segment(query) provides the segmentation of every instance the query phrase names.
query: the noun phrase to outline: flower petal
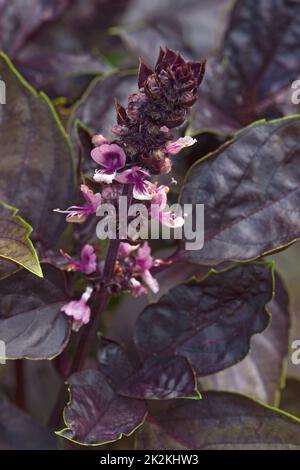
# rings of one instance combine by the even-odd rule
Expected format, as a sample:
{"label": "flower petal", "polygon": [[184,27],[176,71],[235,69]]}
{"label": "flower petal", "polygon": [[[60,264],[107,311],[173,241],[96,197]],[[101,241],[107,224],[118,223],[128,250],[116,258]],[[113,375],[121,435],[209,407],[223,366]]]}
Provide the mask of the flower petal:
{"label": "flower petal", "polygon": [[126,162],[126,155],[124,151],[121,147],[116,144],[104,144],[94,148],[91,152],[91,156],[94,161],[109,170],[115,171],[124,167]]}
{"label": "flower petal", "polygon": [[159,289],[159,285],[157,281],[151,274],[149,270],[145,270],[141,275],[142,279],[151,290],[154,294],[158,293]]}
{"label": "flower petal", "polygon": [[108,172],[104,170],[96,170],[95,174],[94,174],[93,178],[96,182],[100,182],[108,184],[111,184],[115,178],[116,176],[116,171],[112,172]]}
{"label": "flower petal", "polygon": [[184,218],[181,216],[176,215],[174,212],[168,211],[170,212],[161,212],[159,218],[160,222],[164,225],[171,228],[178,228],[183,226],[184,224]]}
{"label": "flower petal", "polygon": [[193,145],[198,141],[190,136],[186,136],[178,139],[178,140],[167,145],[166,150],[168,154],[172,155],[176,154],[182,150],[184,148],[186,148]]}

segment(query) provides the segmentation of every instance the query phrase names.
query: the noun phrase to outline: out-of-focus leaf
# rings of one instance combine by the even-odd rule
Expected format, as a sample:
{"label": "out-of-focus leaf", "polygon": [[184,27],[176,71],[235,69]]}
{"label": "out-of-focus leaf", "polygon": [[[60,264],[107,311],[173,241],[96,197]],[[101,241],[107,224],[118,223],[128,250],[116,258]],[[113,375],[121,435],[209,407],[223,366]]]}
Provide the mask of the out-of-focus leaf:
{"label": "out-of-focus leaf", "polygon": [[0,54],[0,78],[6,83],[6,105],[1,106],[0,124],[1,140],[0,156],[1,166],[0,195],[5,201],[20,209],[20,213],[35,230],[35,237],[44,241],[49,245],[54,245],[65,226],[64,218],[52,212],[57,207],[64,208],[71,204],[74,179],[72,159],[72,152],[69,140],[50,103],[45,95],[36,93],[21,77],[5,55]]}
{"label": "out-of-focus leaf", "polygon": [[135,333],[135,341],[140,353],[144,359],[151,357],[183,357],[187,359],[198,376],[204,376],[218,371],[230,366],[244,358],[249,350],[249,342],[252,335],[265,329],[269,321],[269,316],[264,307],[272,298],[273,287],[272,266],[266,263],[258,263],[239,266],[220,273],[213,273],[201,280],[196,279],[186,283],[178,285],[162,296],[158,302],[150,305],[144,309],[137,321]]}
{"label": "out-of-focus leaf", "polygon": [[223,390],[243,393],[253,397],[273,406],[278,405],[278,400],[281,386],[281,382],[285,359],[288,353],[290,320],[289,313],[289,301],[288,294],[282,281],[278,274],[275,276],[275,297],[268,305],[268,309],[272,315],[271,324],[265,331],[251,339],[251,348],[249,354],[238,364],[214,375],[201,378],[201,389],[208,390]]}
{"label": "out-of-focus leaf", "polygon": [[[150,64],[154,64],[161,46],[167,46],[173,49],[178,50],[194,58],[205,57],[215,53],[219,48],[227,23],[227,18],[232,5],[232,0],[204,0],[200,1],[194,0],[153,0],[149,2],[145,0],[133,0],[129,6],[122,18],[122,26],[113,29],[124,41],[130,50]],[[176,15],[169,12],[176,11]]]}
{"label": "out-of-focus leaf", "polygon": [[44,278],[39,278],[23,269],[11,277],[5,279],[0,282],[0,339],[6,343],[6,358],[11,359],[23,358],[36,359],[51,359],[62,352],[68,341],[71,329],[70,323],[60,309],[68,300],[64,287],[64,276],[60,271],[50,265],[43,264]]}
{"label": "out-of-focus leaf", "polygon": [[21,217],[17,215],[18,210],[0,202],[0,257],[16,263],[30,271],[41,278],[43,275],[37,254],[29,236],[32,231],[32,227],[28,224]]}
{"label": "out-of-focus leaf", "polygon": [[112,26],[118,24],[118,18],[123,13],[124,9],[130,0],[119,0],[116,9],[116,3],[109,0],[90,0],[86,3],[81,0],[72,0],[72,7],[59,19],[47,25],[34,36],[26,48],[31,48],[32,46],[49,47],[53,50],[74,53],[83,53],[90,51],[96,54],[110,52],[109,48],[116,42],[112,38],[108,38],[107,29]]}
{"label": "out-of-focus leaf", "polygon": [[99,370],[105,375],[112,386],[120,395],[142,399],[168,399],[184,397],[192,397],[199,398],[195,377],[187,360],[181,357],[152,357],[141,364],[139,368],[134,368],[128,359],[122,346],[115,342],[101,337],[97,355]]}
{"label": "out-of-focus leaf", "polygon": [[0,450],[53,450],[58,448],[57,440],[51,430],[43,427],[37,423],[28,415],[8,402],[0,401],[0,420],[1,424],[0,429]]}
{"label": "out-of-focus leaf", "polygon": [[0,4],[0,48],[11,56],[15,55],[18,50],[22,47],[31,34],[47,22],[52,21],[59,17],[71,4],[71,0],[35,0],[33,3],[32,0],[2,0]]}
{"label": "out-of-focus leaf", "polygon": [[46,92],[52,99],[61,96],[66,96],[71,103],[78,98],[86,88],[93,76],[109,72],[109,67],[101,59],[96,57],[89,53],[79,54],[56,51],[38,49],[24,53],[18,56],[17,66],[25,77],[34,88]]}
{"label": "out-of-focus leaf", "polygon": [[80,444],[95,445],[99,445],[119,439],[124,435],[129,435],[138,427],[143,423],[146,415],[146,406],[144,401],[119,396],[108,383],[103,375],[99,371],[93,370],[87,370],[73,374],[68,381],[70,388],[71,401],[64,410],[64,420],[67,427],[56,433],[60,436]]}
{"label": "out-of-focus leaf", "polygon": [[[24,386],[26,389],[25,399],[27,412],[35,419],[42,424],[46,424],[54,408],[60,390],[62,378],[59,373],[57,365],[58,361],[66,361],[66,357],[62,357],[62,356],[52,361],[46,360],[42,361],[38,360],[30,361],[29,360],[23,361],[24,375]],[[8,362],[14,366],[15,366],[14,361]]]}
{"label": "out-of-focus leaf", "polygon": [[[291,103],[291,84],[300,75],[300,57],[298,52],[300,43],[300,2],[293,0],[275,0],[270,3],[262,0],[255,1],[249,0],[237,0],[225,38],[224,47],[220,58],[208,68],[201,92],[200,98],[196,106],[195,118],[193,122],[193,129],[209,128],[218,129],[225,131],[232,130],[247,124],[259,117],[275,118],[282,116],[282,94],[286,97],[286,102]],[[298,111],[295,105],[294,113]]]}
{"label": "out-of-focus leaf", "polygon": [[299,214],[300,200],[300,118],[297,116],[265,123],[257,123],[246,128],[235,136],[234,140],[224,145],[204,159],[195,164],[188,173],[180,198],[182,204],[204,204],[204,247],[200,250],[188,250],[183,254],[189,261],[205,265],[215,265],[227,260],[251,260],[280,249],[290,244],[300,237],[300,218]]}
{"label": "out-of-focus leaf", "polygon": [[296,378],[288,378],[286,381],[284,390],[282,391],[280,399],[280,408],[285,411],[294,415],[300,418],[300,380]]}
{"label": "out-of-focus leaf", "polygon": [[22,269],[21,266],[7,259],[2,258],[1,260],[0,258],[0,280],[1,280],[15,273],[21,269]]}
{"label": "out-of-focus leaf", "polygon": [[299,279],[300,273],[299,269],[300,249],[300,243],[298,242],[293,245],[286,250],[280,252],[273,255],[277,268],[283,275],[288,287],[291,297],[292,327],[290,341],[290,351],[288,360],[286,373],[287,377],[300,378],[300,368],[297,360],[298,356],[298,349],[297,344],[293,342],[300,339],[300,298]]}
{"label": "out-of-focus leaf", "polygon": [[91,131],[92,134],[99,133],[103,134],[108,138],[112,136],[111,132],[111,128],[116,122],[116,115],[114,103],[115,98],[126,106],[128,95],[137,89],[137,77],[135,72],[129,73],[123,73],[114,73],[102,78],[95,79],[85,94],[75,107],[70,117],[69,127],[71,131],[78,120]]}
{"label": "out-of-focus leaf", "polygon": [[216,392],[206,392],[201,401],[187,400],[170,401],[169,406],[161,407],[154,415],[149,417],[144,425],[137,433],[137,448],[145,450],[155,449],[160,450],[184,449],[199,450],[290,450],[300,449],[300,420],[271,407],[259,403],[254,400],[239,394]]}

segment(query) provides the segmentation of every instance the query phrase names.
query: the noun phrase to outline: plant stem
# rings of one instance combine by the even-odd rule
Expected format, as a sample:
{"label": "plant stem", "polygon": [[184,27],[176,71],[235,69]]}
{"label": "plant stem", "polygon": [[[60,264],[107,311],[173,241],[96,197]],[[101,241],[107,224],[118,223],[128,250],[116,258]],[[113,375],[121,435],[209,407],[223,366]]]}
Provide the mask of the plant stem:
{"label": "plant stem", "polygon": [[[106,307],[110,299],[110,295],[106,287],[113,275],[119,247],[120,239],[110,240],[106,255],[103,271],[104,289],[97,298],[94,299],[94,303],[92,306],[92,313],[91,320],[85,328],[82,334],[73,359],[69,375],[81,370],[83,367],[91,347],[93,340],[96,336],[100,321],[100,315]],[[67,393],[64,383],[59,392],[57,401],[55,405],[49,420],[49,426],[55,427],[59,425],[61,418],[62,410],[67,400]],[[127,197],[127,207],[130,206],[132,199],[133,185],[125,185],[123,191],[123,195]]]}

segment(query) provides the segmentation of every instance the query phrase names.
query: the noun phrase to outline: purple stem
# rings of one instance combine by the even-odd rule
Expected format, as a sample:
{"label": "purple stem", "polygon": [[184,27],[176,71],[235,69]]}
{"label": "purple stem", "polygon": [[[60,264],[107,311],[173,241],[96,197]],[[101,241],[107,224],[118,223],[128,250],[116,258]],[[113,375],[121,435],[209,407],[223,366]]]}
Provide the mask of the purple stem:
{"label": "purple stem", "polygon": [[[104,284],[104,288],[98,297],[94,297],[92,308],[93,314],[90,321],[83,331],[72,362],[69,375],[81,370],[83,367],[98,329],[100,321],[100,316],[106,307],[110,299],[110,295],[108,291],[105,287],[109,282],[113,276],[115,264],[117,257],[119,245],[122,240],[114,239],[110,241],[107,251],[103,272]],[[56,428],[58,426],[61,420],[63,408],[67,400],[67,393],[64,383],[60,389],[57,400],[49,420],[49,426]],[[132,185],[126,185],[123,190],[123,195],[127,197],[127,207],[131,206],[133,187]]]}

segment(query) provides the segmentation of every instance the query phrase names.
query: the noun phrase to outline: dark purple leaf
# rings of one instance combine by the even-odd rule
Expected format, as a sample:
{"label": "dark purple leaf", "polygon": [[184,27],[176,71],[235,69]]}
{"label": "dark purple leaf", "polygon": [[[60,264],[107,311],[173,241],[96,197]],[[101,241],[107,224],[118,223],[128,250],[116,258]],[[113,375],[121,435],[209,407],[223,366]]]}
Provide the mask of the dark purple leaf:
{"label": "dark purple leaf", "polygon": [[199,398],[200,394],[198,390],[194,373],[187,359],[183,357],[177,357],[173,356],[167,357],[154,356],[146,359],[140,367],[133,375],[126,380],[118,392],[123,395],[138,398],[166,400],[177,398]]}
{"label": "dark purple leaf", "polygon": [[[122,19],[122,26],[113,29],[123,40],[128,48],[138,56],[142,57],[150,65],[154,65],[160,46],[166,46],[175,50],[179,50],[185,54],[195,58],[206,57],[215,53],[218,49],[227,24],[227,19],[232,2],[227,0],[204,0],[200,2],[196,0],[171,0],[163,1],[157,0],[149,2],[145,0],[136,0],[131,2]],[[176,10],[176,14],[169,13]]]}
{"label": "dark purple leaf", "polygon": [[29,237],[32,230],[31,226],[26,223],[17,213],[17,209],[0,202],[0,259],[14,262],[28,270],[39,277],[43,277],[43,275],[37,254]]}
{"label": "dark purple leaf", "polygon": [[100,335],[97,353],[97,360],[99,369],[105,376],[114,389],[119,389],[126,380],[133,374],[135,370],[124,348],[117,342],[104,337]]}
{"label": "dark purple leaf", "polygon": [[195,279],[177,286],[161,297],[157,303],[151,304],[144,309],[137,321],[135,335],[136,344],[144,360],[151,357],[167,358],[173,355],[183,357],[187,359],[198,376],[204,376],[218,371],[230,366],[244,358],[249,351],[249,342],[252,335],[262,331],[268,326],[269,318],[264,306],[272,299],[273,288],[272,275],[272,268],[270,264],[259,263],[239,266],[217,274],[213,272],[202,280]]}
{"label": "dark purple leaf", "polygon": [[126,104],[127,98],[129,94],[136,90],[137,86],[137,80],[136,73],[115,73],[102,78],[97,78],[76,106],[70,118],[69,127],[71,131],[77,119],[79,120],[90,130],[91,134],[100,133],[107,137],[111,137],[111,128],[116,122],[116,116],[114,100],[115,98],[122,104]]}
{"label": "dark purple leaf", "polygon": [[0,282],[0,322],[1,340],[5,342],[7,358],[12,359],[20,358],[39,359],[50,359],[60,354],[68,342],[71,328],[70,323],[60,309],[68,300],[64,287],[64,275],[57,269],[44,263],[43,268],[44,278],[38,278],[25,270],[21,270],[11,277],[5,279]]}
{"label": "dark purple leaf", "polygon": [[63,217],[52,212],[57,207],[64,208],[70,205],[72,197],[74,178],[72,163],[72,152],[69,140],[50,103],[45,95],[36,93],[18,74],[4,54],[0,57],[0,77],[6,84],[7,95],[6,99],[7,104],[1,107],[1,119],[0,123],[1,141],[0,157],[2,169],[0,185],[0,192],[2,199],[19,209],[21,214],[34,229],[36,238],[40,238],[50,245],[54,244],[66,225]]}
{"label": "dark purple leaf", "polygon": [[86,135],[84,139],[86,141],[87,134],[93,135],[98,133],[102,134],[107,138],[116,137],[111,133],[112,126],[116,124],[116,120],[115,99],[122,103],[126,103],[128,95],[137,89],[137,72],[131,73],[115,73],[104,77],[96,78],[78,103],[74,108],[69,120],[68,126],[77,156],[82,165],[83,170],[87,173],[93,173],[96,166],[94,161],[90,157],[89,153],[91,146],[86,142],[82,141],[82,137],[80,134],[84,129]]}
{"label": "dark purple leaf", "polygon": [[299,215],[300,199],[300,119],[296,117],[265,123],[256,123],[237,134],[236,138],[194,165],[188,174],[180,198],[182,204],[204,204],[205,219],[204,224],[204,245],[202,249],[185,251],[185,256],[189,261],[205,265],[215,265],[227,260],[251,260],[280,249],[290,244],[300,237],[300,219]]}
{"label": "dark purple leaf", "polygon": [[30,0],[2,0],[0,3],[0,49],[12,56],[22,47],[31,34],[47,22],[52,21],[59,17],[72,2],[69,0],[36,0],[33,2]]}
{"label": "dark purple leaf", "polygon": [[1,280],[15,273],[21,269],[20,265],[17,264],[7,259],[3,258],[1,259],[0,260],[0,280]]}
{"label": "dark purple leaf", "polygon": [[89,53],[81,54],[70,53],[38,48],[39,49],[19,54],[18,58],[17,65],[21,72],[34,88],[44,91],[52,98],[66,96],[69,101],[73,102],[78,99],[89,83],[94,76],[109,71],[109,67],[101,59],[96,57]]}
{"label": "dark purple leaf", "polygon": [[119,16],[123,13],[124,9],[130,0],[118,0],[117,9],[115,3],[110,0],[91,0],[87,1],[77,0],[72,0],[72,8],[69,8],[62,17],[50,24],[45,25],[32,39],[27,45],[26,50],[32,46],[41,47],[48,47],[53,50],[78,54],[85,53],[91,51],[96,54],[103,53],[108,54],[114,50],[115,38],[108,37],[108,28],[117,24]]}
{"label": "dark purple leaf", "polygon": [[[262,116],[271,118],[283,116],[281,109],[286,107],[285,103],[281,104],[283,95],[287,103],[291,103],[291,84],[300,75],[300,57],[298,52],[300,45],[300,5],[298,1],[292,0],[275,0],[271,2],[244,0],[238,0],[232,14],[231,20],[225,38],[224,47],[219,60],[214,62],[208,67],[205,81],[201,90],[201,95],[195,110],[195,118],[193,122],[193,129],[211,128],[225,131],[234,130]],[[292,113],[297,111],[296,105]]]}
{"label": "dark purple leaf", "polygon": [[28,415],[11,404],[3,401],[0,404],[0,450],[53,450],[58,448],[57,440],[51,430],[43,427],[37,423]]}
{"label": "dark purple leaf", "polygon": [[147,399],[168,399],[184,397],[199,397],[195,377],[187,360],[181,357],[152,357],[146,360],[138,367],[134,368],[130,362],[123,348],[117,343],[108,339],[101,337],[97,355],[99,368],[102,373],[106,376],[112,387],[116,389],[118,394],[134,398]]}
{"label": "dark purple leaf", "polygon": [[70,388],[71,401],[65,409],[64,414],[65,423],[67,427],[56,434],[79,444],[98,445],[119,439],[124,435],[129,435],[138,427],[143,423],[146,415],[146,406],[144,401],[119,396],[107,382],[104,375],[95,370],[86,370],[72,375],[68,381]]}
{"label": "dark purple leaf", "polygon": [[260,400],[271,405],[277,405],[285,366],[284,362],[288,353],[290,324],[289,307],[289,300],[287,291],[278,273],[275,279],[275,298],[269,303],[267,307],[272,316],[270,325],[263,333],[254,336],[251,340],[251,348],[249,354],[239,363],[225,370],[213,375],[201,378],[201,389],[206,390],[223,390],[242,393]]}
{"label": "dark purple leaf", "polygon": [[280,398],[280,409],[292,414],[300,419],[300,380],[297,378],[288,378],[286,381],[284,390],[282,392]]}
{"label": "dark purple leaf", "polygon": [[168,406],[161,405],[155,414],[149,417],[144,425],[137,433],[137,448],[145,450],[153,449],[158,450],[186,449],[197,450],[293,450],[300,449],[300,420],[284,413],[274,408],[269,407],[245,396],[231,393],[213,392],[206,392],[201,400],[182,400],[170,401]]}

